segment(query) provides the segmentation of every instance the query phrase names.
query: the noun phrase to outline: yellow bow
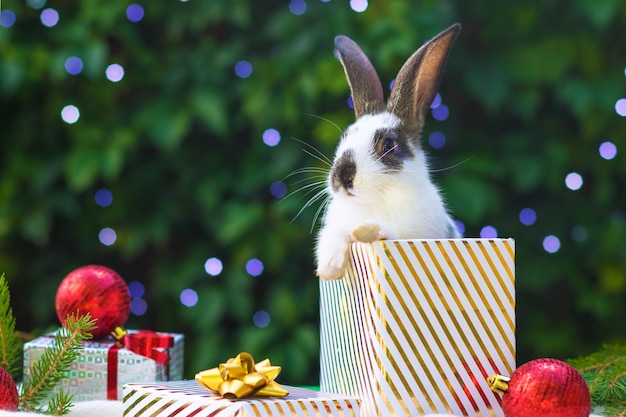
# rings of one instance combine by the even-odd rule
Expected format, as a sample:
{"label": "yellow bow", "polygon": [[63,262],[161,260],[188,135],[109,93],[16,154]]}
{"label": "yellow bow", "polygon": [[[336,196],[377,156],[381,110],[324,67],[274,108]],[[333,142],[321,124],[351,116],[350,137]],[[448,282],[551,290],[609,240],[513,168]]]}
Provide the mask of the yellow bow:
{"label": "yellow bow", "polygon": [[238,399],[254,395],[260,396],[283,397],[289,393],[274,380],[281,371],[281,366],[271,366],[269,358],[255,364],[253,357],[248,353],[242,352],[234,358],[230,358],[226,363],[222,363],[217,367],[202,371],[195,375],[196,382],[228,399]]}

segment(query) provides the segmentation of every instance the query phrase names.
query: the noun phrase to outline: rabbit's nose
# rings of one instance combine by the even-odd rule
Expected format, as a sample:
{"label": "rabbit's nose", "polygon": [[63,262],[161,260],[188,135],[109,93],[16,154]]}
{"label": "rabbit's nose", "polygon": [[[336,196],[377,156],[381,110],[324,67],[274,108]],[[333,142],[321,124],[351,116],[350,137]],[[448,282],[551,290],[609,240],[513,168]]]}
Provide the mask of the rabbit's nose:
{"label": "rabbit's nose", "polygon": [[352,190],[357,168],[354,156],[354,152],[352,149],[348,149],[338,158],[333,167],[331,173],[331,184],[333,191],[337,191],[342,188],[347,191]]}

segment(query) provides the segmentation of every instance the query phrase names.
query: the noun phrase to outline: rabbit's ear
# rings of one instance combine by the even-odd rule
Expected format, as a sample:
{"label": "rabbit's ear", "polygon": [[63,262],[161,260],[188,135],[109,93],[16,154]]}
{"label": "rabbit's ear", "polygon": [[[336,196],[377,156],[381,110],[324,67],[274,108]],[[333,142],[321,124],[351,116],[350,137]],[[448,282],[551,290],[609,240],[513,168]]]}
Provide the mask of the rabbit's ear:
{"label": "rabbit's ear", "polygon": [[335,54],[340,61],[344,69],[351,91],[354,107],[355,115],[357,119],[361,116],[367,114],[375,114],[383,111],[385,107],[382,86],[379,78],[373,66],[367,57],[357,44],[346,36],[340,35],[335,38]]}
{"label": "rabbit's ear", "polygon": [[399,72],[394,83],[387,106],[388,111],[395,114],[408,125],[420,131],[423,119],[437,92],[442,74],[449,51],[460,30],[460,24],[456,23],[423,45],[408,59]]}

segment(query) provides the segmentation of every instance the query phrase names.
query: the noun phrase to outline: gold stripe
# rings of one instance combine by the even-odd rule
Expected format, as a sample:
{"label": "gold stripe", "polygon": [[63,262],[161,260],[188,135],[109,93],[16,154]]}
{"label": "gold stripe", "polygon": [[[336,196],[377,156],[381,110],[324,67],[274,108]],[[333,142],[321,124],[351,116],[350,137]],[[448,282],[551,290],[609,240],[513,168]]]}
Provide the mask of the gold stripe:
{"label": "gold stripe", "polygon": [[[167,409],[169,407],[176,402],[175,400],[171,400],[169,401],[163,405],[157,410],[150,415],[150,417],[155,417],[162,416],[163,411]],[[191,403],[187,403],[184,407],[178,408],[180,409],[185,408],[193,404]],[[140,416],[140,415],[141,414],[137,415]]]}
{"label": "gold stripe", "polygon": [[[489,352],[486,347],[481,331],[488,337],[492,337],[490,329],[486,324],[486,319],[483,315],[483,310],[476,305],[476,301],[469,292],[464,278],[460,274],[463,270],[462,265],[460,266],[456,263],[457,257],[452,262],[451,253],[443,247],[443,241],[438,241],[429,245],[430,255],[434,257],[433,247],[437,247],[437,253],[443,256],[450,269],[450,274],[444,277],[451,288],[458,288],[458,293],[455,291],[453,297],[460,311],[459,312],[465,321],[465,333],[469,327],[474,338],[475,344],[471,344],[464,345],[471,353],[471,357],[464,357],[465,366],[475,365],[476,369],[480,370],[477,358],[481,358]],[[475,371],[463,378],[464,380],[464,387],[471,387],[476,390],[475,394],[468,395],[468,399],[472,402],[474,408],[477,406],[483,408],[480,404],[484,404],[485,408],[489,406],[490,402],[485,396],[484,392],[488,390],[486,383],[478,386],[473,382],[472,376],[481,375]],[[466,271],[469,272],[468,278],[474,282],[472,288],[477,290],[478,295],[483,301],[482,305],[486,306],[484,297],[475,276],[472,275],[471,271]],[[470,304],[471,310],[466,309],[462,304],[464,302]],[[476,254],[472,251],[469,255],[472,257]],[[469,317],[471,312],[477,317]],[[454,279],[454,286],[450,280],[450,279]],[[477,348],[481,349],[479,351],[475,350]]]}
{"label": "gold stripe", "polygon": [[[448,303],[448,297],[444,296],[440,289],[442,284],[435,278],[437,277],[445,279],[445,273],[442,267],[435,258],[430,260],[438,267],[438,275],[428,272],[432,270],[416,245],[412,245],[412,250],[415,256],[425,273],[426,277],[431,286],[436,289],[437,297],[432,297],[430,292],[418,281],[422,292],[433,312],[437,317],[437,322],[444,333],[446,340],[440,340],[440,332],[433,330],[434,337],[438,340],[439,349],[446,358],[451,370],[450,374],[445,376],[448,378],[454,377],[459,383],[458,389],[450,388],[450,381],[448,385],[449,392],[460,392],[464,385],[460,375],[453,370],[459,370],[460,366],[454,363],[453,357],[458,358],[458,362],[461,362],[462,355],[461,350],[457,343],[460,337],[463,347],[471,346],[469,342],[465,336],[464,332],[466,327],[464,323],[459,323],[457,316],[451,313],[455,310]],[[444,318],[444,314],[448,321],[452,323],[453,327],[456,331],[457,337],[452,336],[450,329]],[[444,307],[443,312],[438,308],[433,298],[437,299]],[[455,356],[448,354],[450,345],[454,349]],[[419,246],[425,249],[427,244],[420,242]],[[464,409],[464,405],[452,404]],[[449,284],[445,287],[450,291]]]}
{"label": "gold stripe", "polygon": [[[432,326],[432,324],[428,317],[424,317],[424,310],[419,307],[420,303],[417,299],[415,294],[410,290],[410,285],[400,270],[396,269],[396,274],[401,280],[407,295],[410,297],[418,313],[428,328],[432,337],[436,342],[450,369],[454,369],[449,356],[443,347],[444,343],[440,340],[438,332]],[[419,275],[408,258],[406,253],[399,243],[395,242],[396,248],[404,262],[404,266],[411,272],[411,278],[414,278],[422,293],[428,300],[433,312],[441,324],[441,318],[430,297],[427,290],[423,286],[419,279]],[[430,367],[426,365],[420,357],[420,353],[409,337],[408,340],[412,350],[416,355],[421,366],[427,374],[431,385],[436,388],[435,392],[444,406],[449,408],[450,406],[443,393],[431,372]],[[426,349],[427,353],[433,363],[437,363],[438,359],[435,356],[434,352],[428,345],[426,338],[410,312],[405,308],[408,317],[412,325]],[[426,395],[426,389],[420,381],[418,381],[420,388],[428,403],[431,409],[436,409],[434,402],[430,397]],[[397,290],[392,280],[388,277],[389,283],[400,300],[402,296]],[[446,377],[441,375],[439,376],[446,383]],[[446,326],[441,326],[446,333],[447,331]],[[448,386],[449,392],[452,392],[452,387]],[[424,409],[419,409],[420,413],[424,413]],[[388,250],[386,255],[391,256]],[[402,369],[402,367],[396,367],[396,369]]]}
{"label": "gold stripe", "polygon": [[[501,358],[504,357],[503,353],[498,343],[494,340],[494,336],[486,323],[486,319],[481,312],[463,280],[458,275],[458,271],[454,270],[454,275],[464,297],[471,305],[474,313],[478,318],[482,328],[485,332]],[[463,316],[468,323],[469,327],[478,343],[482,352],[488,352],[484,341],[476,327],[474,320],[471,319],[467,311],[463,307],[459,305]],[[482,276],[486,276],[473,250],[469,250],[468,253],[472,260],[474,265],[478,268]],[[475,289],[479,287],[475,276],[465,268],[467,274]],[[482,292],[477,290],[477,293],[481,300],[483,305],[487,305]],[[460,300],[457,295],[454,300],[459,304]],[[437,242],[437,245],[441,251],[441,242]],[[475,357],[477,353],[472,349],[473,354]],[[465,267],[467,266],[463,260]]]}
{"label": "gold stripe", "polygon": [[[370,291],[373,291],[368,284],[375,280],[369,275],[373,270],[372,265],[374,254],[372,245],[358,244],[356,246],[363,260],[366,261],[366,272],[362,278],[360,275],[355,276],[355,282],[357,286],[358,298],[361,303],[361,311],[364,315],[358,322],[364,336],[368,335],[370,336],[360,340],[360,353],[364,353],[363,360],[366,364],[368,370],[378,369],[382,369],[380,359],[374,354],[373,350],[372,333],[379,343],[381,343],[380,337],[373,325],[372,312],[370,308],[366,305],[368,300],[371,300]],[[359,383],[362,391],[367,392],[380,391],[379,382],[375,380],[369,375],[361,375]],[[373,396],[369,398],[369,406],[372,408],[375,415],[381,415],[381,407],[378,402],[375,402]],[[370,250],[365,253],[366,248]],[[375,387],[370,386],[373,383]],[[376,361],[375,365],[372,361]]]}
{"label": "gold stripe", "polygon": [[[474,311],[493,346],[504,364],[508,367],[507,355],[502,349],[500,339],[504,342],[509,352],[515,351],[509,339],[506,335],[500,323],[499,317],[496,313],[502,313],[501,315],[506,317],[505,307],[499,302],[497,310],[487,308],[489,316],[496,327],[499,333],[495,336],[491,328],[487,323],[487,317],[483,316],[482,311],[473,305]],[[453,248],[465,271],[484,306],[489,306],[484,294],[481,290],[476,278],[465,261],[466,257],[461,254],[458,248],[453,246]],[[465,242],[465,248],[472,260],[481,277],[486,277],[494,275],[486,273],[473,247],[468,246],[468,242]],[[466,297],[471,299],[470,293],[466,285],[461,278],[457,278],[459,283]],[[479,336],[473,324],[471,328],[480,343],[483,352],[488,351],[485,347],[484,342]],[[493,288],[490,284],[488,279],[481,279],[481,282],[485,282],[493,295]],[[479,241],[477,242],[478,250],[482,250],[483,244]],[[497,274],[496,268],[492,268],[492,273]],[[497,300],[497,295],[493,297]],[[463,313],[467,316],[467,311]],[[468,316],[468,321],[472,322]]]}
{"label": "gold stripe", "polygon": [[[457,333],[462,342],[462,346],[466,348],[470,355],[475,356],[474,344],[470,343],[466,335],[467,328],[472,326],[471,322],[463,313],[460,318],[455,314],[450,313],[459,311],[462,312],[465,310],[451,284],[449,278],[436,258],[430,246],[425,243],[419,246],[423,248],[430,262],[434,264],[437,268],[439,276],[452,296],[452,301],[456,303],[456,307],[452,307],[448,302],[448,298],[444,296],[438,288],[442,283],[437,281],[432,274],[427,274],[430,282],[433,287],[438,289],[438,298],[444,306],[447,312],[449,320],[453,323]],[[449,330],[439,314],[437,313],[439,322],[446,335],[450,344],[453,348],[455,354],[461,361],[465,356],[461,353],[461,349],[457,344],[458,338],[452,338]],[[414,247],[413,251],[426,272],[430,269],[417,247]],[[461,367],[452,367],[457,370],[455,377],[460,382],[461,390],[458,390],[457,395],[463,395],[465,392],[461,389],[466,385],[458,371]],[[435,307],[427,291],[423,290],[428,299],[432,307]],[[445,346],[440,346],[440,349],[447,354],[448,350]],[[474,334],[474,338],[478,343],[481,339]],[[471,402],[470,397],[466,395],[465,397]],[[465,409],[464,405],[460,406]],[[482,350],[485,350],[483,345]]]}
{"label": "gold stripe", "polygon": [[[126,407],[124,413],[129,412],[133,410],[137,405],[147,397],[151,394],[143,394],[134,400],[134,401],[130,406]],[[125,396],[124,395],[123,401],[124,403],[128,402],[131,396],[137,392],[136,390],[131,390],[129,394]]]}
{"label": "gold stripe", "polygon": [[[397,262],[391,262],[395,273],[401,280],[405,294],[396,286],[392,277],[385,270],[385,280],[402,305],[396,306],[386,299],[386,305],[393,316],[398,328],[406,329],[402,321],[394,307],[400,307],[403,311],[411,324],[410,328],[414,329],[432,361],[436,363],[437,359],[433,357],[433,352],[425,341],[426,339],[415,320],[413,312],[419,313],[418,302]],[[413,393],[415,390],[403,375],[408,365],[410,372],[412,361],[405,351],[403,343],[399,342],[393,331],[387,326],[388,333],[393,340],[395,346],[401,353],[404,364],[398,365],[388,349],[387,354],[407,393]],[[407,332],[401,332],[405,337],[410,351],[413,355],[433,387],[439,387],[430,368],[424,361],[420,352]],[[410,269],[412,277],[418,277],[415,271],[407,260],[406,254],[398,242],[387,242],[382,244],[386,258],[395,260],[395,256],[389,251],[389,245],[393,244],[403,260],[403,265]],[[432,410],[436,408],[433,398],[431,399],[423,382],[413,374],[413,381],[419,386],[420,392]],[[410,401],[421,415],[426,412],[416,397],[409,397]],[[435,388],[435,393],[445,407],[447,403],[441,390]],[[406,401],[402,401],[401,405],[408,414]],[[395,394],[400,397],[395,385],[391,387]],[[411,299],[411,305],[405,302],[407,294]],[[424,320],[425,324],[430,325],[429,320]],[[445,384],[445,378],[441,378]],[[435,334],[431,328],[431,333]]]}
{"label": "gold stripe", "polygon": [[285,406],[289,409],[290,412],[291,413],[286,415],[296,416],[297,411],[296,410],[294,406],[297,405],[301,405],[301,403],[300,402],[296,402],[294,405],[294,402],[288,401],[286,401],[281,403],[284,410]]}
{"label": "gold stripe", "polygon": [[[485,245],[479,245],[479,247],[488,264],[491,268],[492,273],[491,275],[495,276],[499,280],[501,280],[501,274],[498,273],[498,268],[494,264],[492,258],[489,254]],[[514,333],[515,329],[515,325],[511,317],[507,314],[503,314],[500,319],[504,318],[507,322],[511,331]],[[494,291],[488,279],[484,281],[489,285],[489,286],[492,293],[501,310],[504,310],[504,305],[500,301]],[[508,293],[506,286],[502,285],[503,291],[508,297],[509,305],[514,308],[514,303],[509,294]],[[500,252],[495,248],[494,249],[496,254]],[[511,351],[514,349],[510,349]]]}
{"label": "gold stripe", "polygon": [[[379,260],[376,255],[373,244],[363,244],[359,246],[364,252],[367,248],[368,272],[367,280],[361,280],[359,283],[363,292],[361,296],[363,300],[368,300],[372,303],[376,300],[371,296],[373,292],[381,293],[380,283],[376,278],[372,264],[377,263],[378,265]],[[381,337],[380,333],[376,327],[375,322],[372,316],[376,316],[380,319],[383,326],[387,323],[375,304],[373,309],[365,307],[367,328],[370,335],[373,334],[382,350],[386,350],[385,344]],[[370,398],[376,415],[380,415],[384,406],[389,409],[388,401],[382,392],[380,387],[381,381],[373,381],[377,391],[383,400],[384,405],[377,401],[372,397]],[[384,369],[380,357],[375,354],[374,344],[371,339],[368,339],[367,355],[369,360],[375,362],[375,366],[384,374]],[[368,382],[371,384],[372,380]],[[374,368],[368,368],[373,370]]]}
{"label": "gold stripe", "polygon": [[[157,403],[163,398],[159,397],[156,397],[149,402],[143,407],[137,411],[136,416],[141,416],[154,406]],[[165,408],[161,407],[157,410],[160,412]],[[151,416],[153,416],[158,413],[152,413]]]}
{"label": "gold stripe", "polygon": [[[507,289],[507,295],[509,296],[509,300],[512,305],[516,304],[515,303],[514,294],[509,294],[508,288],[512,288],[514,292],[515,284],[515,272],[510,267],[510,265],[514,265],[514,242],[511,238],[510,240],[504,240],[501,242],[507,252],[507,256],[504,255],[501,250],[497,250],[494,244],[494,250],[498,258],[506,271],[506,277],[509,281],[507,285],[502,284],[505,289]],[[498,278],[502,278],[499,275]]]}

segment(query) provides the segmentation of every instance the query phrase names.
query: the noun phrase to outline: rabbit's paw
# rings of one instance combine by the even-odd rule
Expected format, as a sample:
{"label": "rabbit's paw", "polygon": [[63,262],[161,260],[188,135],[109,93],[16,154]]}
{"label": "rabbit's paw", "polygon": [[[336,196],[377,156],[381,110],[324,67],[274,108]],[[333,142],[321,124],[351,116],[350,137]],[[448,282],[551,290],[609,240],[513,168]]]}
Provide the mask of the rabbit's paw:
{"label": "rabbit's paw", "polygon": [[367,243],[387,238],[383,232],[381,227],[379,224],[366,222],[361,224],[355,228],[352,232],[352,237],[355,241]]}
{"label": "rabbit's paw", "polygon": [[321,262],[317,269],[316,273],[321,279],[326,280],[334,280],[341,279],[344,275],[347,261],[347,257],[343,254],[337,253],[328,259]]}

